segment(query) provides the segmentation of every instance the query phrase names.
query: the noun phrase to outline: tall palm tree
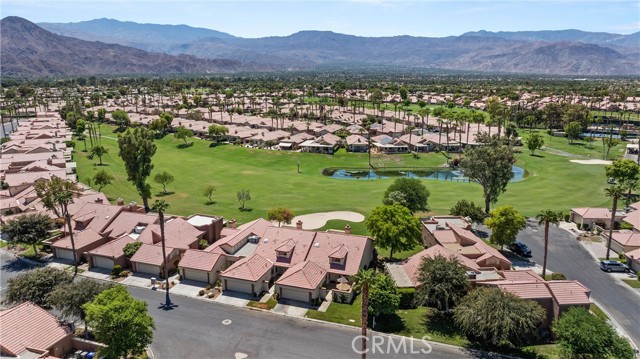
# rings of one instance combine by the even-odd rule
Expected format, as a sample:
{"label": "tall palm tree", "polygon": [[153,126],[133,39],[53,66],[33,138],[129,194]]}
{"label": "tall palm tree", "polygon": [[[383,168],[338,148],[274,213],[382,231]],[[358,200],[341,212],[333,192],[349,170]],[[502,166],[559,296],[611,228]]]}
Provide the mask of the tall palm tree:
{"label": "tall palm tree", "polygon": [[624,191],[625,191],[623,187],[618,185],[619,186],[612,186],[605,189],[606,196],[613,198],[613,202],[611,214],[610,227],[608,236],[607,243],[606,259],[609,260],[610,256],[611,245],[612,235],[617,207],[618,200],[620,196],[624,195]]}
{"label": "tall palm tree", "polygon": [[361,359],[366,359],[367,339],[368,310],[369,288],[376,280],[376,272],[372,269],[360,269],[354,277],[355,283],[355,290],[360,290],[362,295],[361,310]]}
{"label": "tall palm tree", "polygon": [[544,224],[544,255],[543,264],[542,277],[544,278],[546,274],[547,262],[548,247],[549,237],[549,228],[550,224],[559,225],[560,214],[551,210],[547,209],[548,210],[543,210],[535,216],[538,221],[538,225]]}
{"label": "tall palm tree", "polygon": [[163,200],[156,200],[152,206],[151,211],[158,213],[159,222],[161,238],[161,242],[163,258],[163,274],[165,278],[165,288],[166,292],[165,301],[165,308],[169,310],[172,306],[169,294],[169,283],[168,266],[166,254],[165,238],[164,225],[165,223],[164,218],[164,214],[166,210],[170,205]]}

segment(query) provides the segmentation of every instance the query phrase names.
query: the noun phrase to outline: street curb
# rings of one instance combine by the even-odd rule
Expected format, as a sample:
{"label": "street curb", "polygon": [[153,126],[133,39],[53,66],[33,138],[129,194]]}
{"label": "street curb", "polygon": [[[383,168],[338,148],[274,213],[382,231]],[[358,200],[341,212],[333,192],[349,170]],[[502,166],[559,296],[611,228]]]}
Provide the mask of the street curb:
{"label": "street curb", "polygon": [[602,305],[598,302],[592,299],[591,301],[595,304],[605,313],[616,330],[623,334],[623,335],[628,341],[636,352],[636,354],[639,350],[638,346],[634,342],[629,336],[626,331],[622,327]]}

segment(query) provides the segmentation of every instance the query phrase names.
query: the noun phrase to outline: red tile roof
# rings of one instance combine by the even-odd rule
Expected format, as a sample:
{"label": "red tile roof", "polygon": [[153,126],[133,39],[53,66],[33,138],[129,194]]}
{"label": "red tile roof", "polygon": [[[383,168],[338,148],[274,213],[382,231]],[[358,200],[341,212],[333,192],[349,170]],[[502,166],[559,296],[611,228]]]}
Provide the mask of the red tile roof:
{"label": "red tile roof", "polygon": [[607,208],[572,208],[571,210],[585,219],[610,219],[611,215],[611,211]]}
{"label": "red tile roof", "polygon": [[532,270],[511,270],[499,271],[498,273],[503,276],[505,280],[512,281],[544,281],[544,279],[537,274]]}
{"label": "red tile roof", "polygon": [[[311,260],[318,264],[330,273],[350,276],[356,274],[360,267],[360,263],[365,255],[365,250],[368,242],[373,240],[368,237],[331,232],[317,232],[308,254],[306,260]],[[344,264],[330,263],[329,255],[338,249],[341,245],[345,246],[348,253],[345,259]]]}
{"label": "red tile roof", "polygon": [[65,328],[61,326],[56,318],[45,310],[30,302],[26,302],[7,310],[0,311],[0,346],[11,355],[16,356],[27,348],[41,350],[48,350],[57,343],[69,335]]}
{"label": "red tile roof", "polygon": [[255,254],[249,257],[246,257],[236,262],[230,267],[221,273],[222,278],[223,277],[238,279],[255,282],[273,268],[273,263],[269,260],[257,254]]}
{"label": "red tile roof", "polygon": [[184,268],[200,270],[209,272],[215,267],[216,263],[220,260],[225,260],[226,256],[221,254],[209,252],[198,250],[188,249],[184,254],[179,264],[179,267]]}
{"label": "red tile roof", "polygon": [[632,247],[636,246],[640,247],[640,232],[625,230],[621,230],[617,231],[613,231],[612,235],[612,239],[617,242],[624,246],[632,246]]}
{"label": "red tile roof", "polygon": [[[159,245],[155,245],[143,244],[136,252],[131,258],[131,262],[141,263],[155,265],[162,265],[163,262],[162,257],[162,247]],[[171,254],[176,248],[169,247],[165,247],[167,258],[171,258]]]}
{"label": "red tile roof", "polygon": [[464,266],[468,269],[476,271],[479,270],[479,266],[472,260],[439,245],[435,245],[412,256],[402,265],[405,272],[415,285],[419,284],[417,278],[420,266],[422,262],[423,258],[434,258],[439,255],[450,259],[455,258]]}
{"label": "red tile roof", "polygon": [[[83,247],[89,246],[105,237],[90,227],[88,229],[74,233],[75,249],[82,251]],[[72,249],[70,236],[67,236],[53,243],[50,247],[56,248]]]}
{"label": "red tile roof", "polygon": [[[263,232],[263,237],[258,244],[254,253],[270,260],[277,266],[288,267],[304,261],[306,258],[316,233],[309,231],[305,231],[287,227],[269,227]],[[278,257],[275,251],[287,251],[288,248],[291,252],[290,257]]]}
{"label": "red tile roof", "polygon": [[513,294],[521,298],[526,299],[532,299],[551,298],[551,294],[544,282],[497,282],[498,287],[502,290]]}
{"label": "red tile roof", "polygon": [[[164,226],[165,236],[165,242],[167,246],[182,249],[188,249],[193,243],[198,241],[204,232],[196,228],[185,220],[181,218],[175,218],[165,222]],[[142,233],[138,239],[144,243],[150,244],[159,242],[161,237],[160,234],[160,224],[154,224],[148,226]]]}
{"label": "red tile roof", "polygon": [[98,255],[115,259],[120,257],[124,255],[123,248],[129,243],[135,242],[135,240],[127,235],[114,240],[107,243],[95,249],[88,252],[89,254]]}
{"label": "red tile roof", "polygon": [[574,280],[558,280],[556,281],[550,281],[546,283],[558,304],[563,305],[575,305],[579,304],[588,305],[590,304],[589,296],[591,291],[579,282]]}
{"label": "red tile roof", "polygon": [[316,289],[323,283],[326,274],[326,270],[316,263],[312,261],[304,261],[293,266],[286,271],[276,282],[275,284],[306,289]]}
{"label": "red tile roof", "polygon": [[126,211],[121,211],[103,230],[103,232],[109,232],[111,237],[119,237],[123,235],[130,234],[138,224],[149,225],[157,222],[158,218],[157,215]]}

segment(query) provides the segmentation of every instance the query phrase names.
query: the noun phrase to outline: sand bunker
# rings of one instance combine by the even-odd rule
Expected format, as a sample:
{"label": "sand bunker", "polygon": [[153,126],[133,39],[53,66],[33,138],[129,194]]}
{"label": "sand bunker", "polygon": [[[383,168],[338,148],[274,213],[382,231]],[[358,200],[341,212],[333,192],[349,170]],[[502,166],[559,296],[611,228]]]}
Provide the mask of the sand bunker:
{"label": "sand bunker", "polygon": [[335,219],[338,220],[343,220],[351,222],[360,222],[364,221],[365,217],[361,214],[356,212],[346,211],[333,211],[331,212],[322,212],[303,215],[298,216],[294,217],[290,225],[287,226],[295,226],[296,222],[300,219],[303,223],[303,229],[307,229],[311,230],[320,228],[326,225],[327,221]]}
{"label": "sand bunker", "polygon": [[582,164],[591,164],[604,165],[608,165],[612,164],[612,161],[605,160],[591,159],[589,160],[570,160],[570,162]]}

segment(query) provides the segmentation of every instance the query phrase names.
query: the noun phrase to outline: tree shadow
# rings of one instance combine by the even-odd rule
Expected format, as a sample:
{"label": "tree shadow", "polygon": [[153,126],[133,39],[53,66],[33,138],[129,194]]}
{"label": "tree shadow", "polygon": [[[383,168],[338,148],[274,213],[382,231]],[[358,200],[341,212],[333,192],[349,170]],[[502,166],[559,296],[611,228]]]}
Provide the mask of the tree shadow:
{"label": "tree shadow", "polygon": [[204,204],[208,206],[213,205],[217,203],[216,201],[206,201]]}
{"label": "tree shadow", "polygon": [[191,142],[187,143],[183,143],[179,144],[176,146],[177,148],[182,149],[186,148],[191,147],[193,146],[194,142]]}
{"label": "tree shadow", "polygon": [[97,163],[94,163],[93,166],[96,167],[107,167],[111,165],[107,163],[105,163],[101,164]]}
{"label": "tree shadow", "polygon": [[[405,321],[401,317],[394,313],[389,315],[380,315],[376,320],[376,325],[375,330],[386,333],[397,333],[403,331],[406,327]],[[370,315],[369,320],[372,326],[372,318]]]}
{"label": "tree shadow", "polygon": [[245,208],[247,207],[243,208],[242,207],[238,208],[240,210],[238,211],[245,212],[252,212],[253,209],[251,208]]}
{"label": "tree shadow", "polygon": [[545,158],[545,156],[538,154],[530,154],[530,156],[540,158]]}
{"label": "tree shadow", "polygon": [[163,197],[168,196],[176,193],[173,191],[168,191],[166,192],[158,192],[156,195],[156,197]]}
{"label": "tree shadow", "polygon": [[45,263],[40,262],[34,263],[28,263],[25,261],[18,258],[8,261],[4,262],[0,269],[3,272],[17,272],[28,271],[32,269],[45,266]]}
{"label": "tree shadow", "polygon": [[452,338],[460,334],[459,330],[456,328],[452,318],[452,314],[448,313],[442,312],[434,308],[429,308],[430,310],[424,314],[421,320],[421,323],[427,330],[429,332],[440,335],[440,336]]}
{"label": "tree shadow", "polygon": [[170,311],[176,308],[180,308],[178,307],[180,306],[172,302],[169,306],[166,306],[165,303],[160,303],[158,307],[158,309],[160,309],[166,311]]}

